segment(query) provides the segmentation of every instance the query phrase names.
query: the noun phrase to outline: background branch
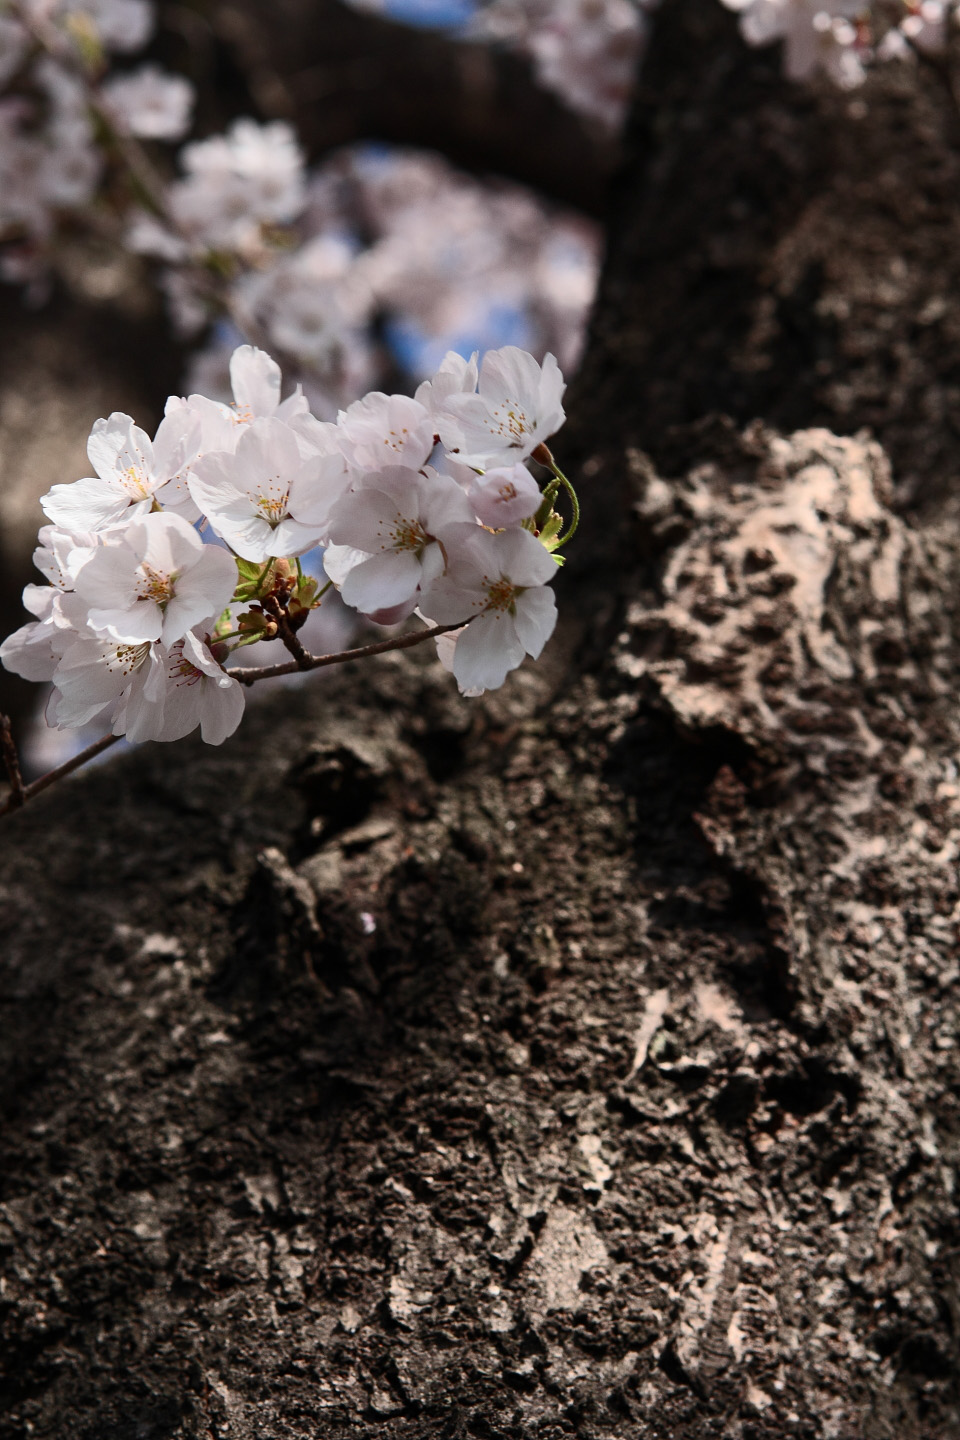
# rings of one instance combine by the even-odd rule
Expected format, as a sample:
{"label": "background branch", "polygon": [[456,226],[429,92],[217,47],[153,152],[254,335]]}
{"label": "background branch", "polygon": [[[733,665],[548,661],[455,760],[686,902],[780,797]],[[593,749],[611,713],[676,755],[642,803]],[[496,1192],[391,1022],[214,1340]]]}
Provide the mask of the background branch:
{"label": "background branch", "polygon": [[219,6],[213,19],[218,35],[232,47],[262,114],[291,120],[313,158],[339,146],[366,138],[434,149],[470,172],[495,174],[524,183],[550,198],[596,216],[605,213],[607,185],[618,155],[616,141],[536,84],[529,61],[500,47],[454,39],[439,31],[418,29],[330,0],[307,4],[300,0],[280,0],[267,6],[258,0]]}

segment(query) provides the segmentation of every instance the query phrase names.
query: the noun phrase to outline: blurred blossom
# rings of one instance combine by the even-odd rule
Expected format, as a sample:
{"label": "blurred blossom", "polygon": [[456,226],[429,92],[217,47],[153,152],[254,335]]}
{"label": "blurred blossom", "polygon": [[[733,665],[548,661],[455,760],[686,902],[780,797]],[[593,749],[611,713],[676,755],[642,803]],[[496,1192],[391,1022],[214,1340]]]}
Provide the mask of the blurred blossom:
{"label": "blurred blossom", "polygon": [[476,37],[508,43],[532,56],[537,80],[570,107],[612,131],[622,126],[646,32],[645,8],[633,0],[493,0],[475,13],[472,29]]}
{"label": "blurred blossom", "polygon": [[[304,210],[284,245],[264,245],[230,285],[231,327],[222,328],[193,364],[198,388],[220,394],[213,377],[226,374],[226,357],[242,332],[259,335],[282,357],[287,372],[301,384],[315,412],[326,419],[399,369],[412,385],[431,373],[450,349],[468,353],[513,343],[541,357],[550,350],[567,369],[576,363],[599,268],[599,230],[588,221],[545,204],[519,186],[477,180],[458,171],[435,155],[377,145],[353,147],[336,155],[304,180]],[[182,270],[172,269],[166,285],[180,329],[200,328],[206,302]],[[162,244],[147,239],[156,252],[165,253]]]}
{"label": "blurred blossom", "polygon": [[172,141],[182,138],[189,128],[194,96],[193,86],[182,77],[167,74],[154,65],[145,65],[136,71],[111,78],[102,86],[101,96],[107,108],[132,134],[141,138]]}

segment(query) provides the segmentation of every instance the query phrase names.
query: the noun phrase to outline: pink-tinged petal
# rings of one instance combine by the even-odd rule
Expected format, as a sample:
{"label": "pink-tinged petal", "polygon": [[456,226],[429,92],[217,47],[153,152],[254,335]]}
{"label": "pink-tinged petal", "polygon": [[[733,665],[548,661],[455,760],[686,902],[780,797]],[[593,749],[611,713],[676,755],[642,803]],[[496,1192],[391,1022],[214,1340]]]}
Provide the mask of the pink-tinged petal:
{"label": "pink-tinged petal", "polygon": [[0,661],[8,671],[30,681],[48,681],[52,679],[60,658],[60,651],[55,644],[60,633],[50,621],[38,622],[34,621],[24,625],[0,644]]}
{"label": "pink-tinged petal", "polygon": [[249,412],[251,416],[273,416],[277,408],[280,396],[281,374],[279,366],[265,351],[249,345],[243,345],[234,350],[230,363],[230,378],[235,401],[239,412]]}
{"label": "pink-tinged petal", "polygon": [[220,522],[212,527],[225,540],[239,557],[254,562],[264,562],[275,553],[272,548],[274,532],[266,520],[258,516],[248,514],[244,519],[237,519],[220,517]]}
{"label": "pink-tinged petal", "polygon": [[245,706],[245,696],[243,688],[239,683],[224,676],[221,681],[205,681],[201,719],[201,735],[204,742],[213,745],[220,745],[235,732],[242,719]]}
{"label": "pink-tinged petal", "polygon": [[404,603],[416,594],[422,569],[414,554],[408,551],[398,551],[373,556],[351,570],[341,588],[341,595],[345,602],[362,613],[370,613]]}
{"label": "pink-tinged petal", "polygon": [[181,571],[197,564],[205,548],[201,538],[182,516],[161,512],[155,512],[145,517],[136,532],[132,526],[129,543],[141,552],[143,561],[153,569],[168,574]]}
{"label": "pink-tinged petal", "polygon": [[[330,538],[336,545],[345,545],[372,553],[393,547],[391,531],[404,520],[394,497],[371,480],[370,484],[364,483],[341,498],[331,510],[328,528]],[[416,509],[411,505],[412,514],[408,519],[416,520]]]}
{"label": "pink-tinged petal", "polygon": [[278,405],[276,413],[277,417],[288,423],[300,417],[306,417],[309,413],[309,402],[303,393],[302,386],[298,384],[294,392]]}
{"label": "pink-tinged petal", "polygon": [[231,451],[215,451],[203,455],[195,462],[188,480],[190,494],[202,512],[211,517],[223,505],[236,498],[241,491],[237,476],[236,456]]}
{"label": "pink-tinged petal", "polygon": [[487,612],[468,625],[458,639],[453,661],[453,672],[461,688],[497,689],[502,685],[508,673],[522,662],[525,650],[518,638],[510,616],[506,614]]}
{"label": "pink-tinged petal", "polygon": [[438,580],[422,593],[421,607],[425,614],[429,614],[436,624],[454,624],[467,621],[480,612],[487,603],[486,592],[480,589],[468,589],[456,578],[449,575]]}
{"label": "pink-tinged petal", "polygon": [[446,355],[432,378],[419,386],[414,397],[432,416],[436,416],[442,409],[447,399],[454,394],[475,392],[477,386],[478,374],[478,352],[473,352],[469,361],[451,350]]}
{"label": "pink-tinged petal", "polygon": [[554,630],[557,617],[556,601],[554,593],[548,586],[527,590],[517,597],[515,603],[514,625],[519,639],[527,653],[534,659],[538,658]]}
{"label": "pink-tinged petal", "polygon": [[308,411],[290,416],[283,415],[298,438],[304,458],[314,455],[325,456],[343,455],[342,442],[343,438],[341,430],[335,423],[319,420]]}
{"label": "pink-tinged petal", "polygon": [[54,597],[58,592],[50,585],[43,586],[31,583],[25,586],[22,595],[22,601],[24,608],[38,620],[46,620],[50,618]]}
{"label": "pink-tinged petal", "polygon": [[420,556],[421,572],[420,584],[421,590],[426,590],[443,575],[446,563],[445,555],[439,543],[435,542],[425,546]]}
{"label": "pink-tinged petal", "polygon": [[166,656],[158,646],[153,646],[149,656],[134,678],[114,719],[113,730],[115,734],[123,734],[133,744],[161,738],[162,733],[165,692],[163,684]]}
{"label": "pink-tinged petal", "polygon": [[474,478],[468,491],[468,498],[481,522],[494,529],[505,528],[534,515],[541,504],[542,496],[538,485],[526,467],[519,463],[512,466],[492,469]]}
{"label": "pink-tinged petal", "polygon": [[534,401],[538,393],[540,380],[540,368],[533,356],[518,347],[508,346],[486,352],[481,366],[478,385],[480,396],[496,404],[504,399],[518,401],[526,408]]}
{"label": "pink-tinged petal", "polygon": [[383,626],[394,626],[410,616],[416,608],[418,596],[414,595],[411,599],[401,604],[374,611],[367,613],[367,618],[375,624]]}
{"label": "pink-tinged petal", "polygon": [[438,535],[449,526],[473,521],[473,516],[470,505],[460,485],[450,476],[430,471],[419,478],[420,512],[425,528],[429,534]]}

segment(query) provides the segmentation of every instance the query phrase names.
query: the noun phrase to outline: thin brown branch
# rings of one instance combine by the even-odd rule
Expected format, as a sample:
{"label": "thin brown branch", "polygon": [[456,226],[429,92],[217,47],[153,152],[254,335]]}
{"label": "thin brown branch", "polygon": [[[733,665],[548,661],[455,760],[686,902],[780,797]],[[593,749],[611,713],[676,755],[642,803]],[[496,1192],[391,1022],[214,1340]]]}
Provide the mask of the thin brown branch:
{"label": "thin brown branch", "polygon": [[0,750],[10,786],[10,793],[7,803],[11,809],[22,807],[25,800],[25,787],[23,782],[18,750],[14,739],[11,720],[6,714],[0,714]]}
{"label": "thin brown branch", "polygon": [[291,625],[288,614],[275,595],[267,596],[261,603],[263,607],[276,621],[279,638],[294,658],[298,670],[307,670],[311,668],[311,656],[305,648]]}
{"label": "thin brown branch", "polygon": [[[290,637],[301,654],[299,658],[272,666],[239,668],[226,672],[233,678],[248,686],[259,680],[308,671],[396,650],[408,649],[437,636],[462,628],[463,621],[450,625],[441,625],[345,651],[319,656],[312,655],[304,649],[291,630]],[[11,794],[0,806],[0,817],[20,808],[37,794],[84,765],[115,743],[121,737],[111,734],[103,737],[70,759],[26,786],[16,784],[13,777],[21,773],[9,721],[6,716],[0,716],[0,749],[11,780]]]}
{"label": "thin brown branch", "polygon": [[393,651],[412,648],[427,640],[462,628],[463,622],[447,625],[441,625],[357,648],[322,656],[314,656],[304,651],[306,663],[291,661],[263,667],[243,667],[226,671],[231,677],[247,685],[263,679],[295,674],[302,671],[313,670]]}
{"label": "thin brown branch", "polygon": [[0,807],[0,818],[15,809],[21,808],[26,802],[53,784],[81,767],[118,741],[120,736],[109,734],[101,738],[64,763],[48,772],[23,788],[18,799],[12,793]]}

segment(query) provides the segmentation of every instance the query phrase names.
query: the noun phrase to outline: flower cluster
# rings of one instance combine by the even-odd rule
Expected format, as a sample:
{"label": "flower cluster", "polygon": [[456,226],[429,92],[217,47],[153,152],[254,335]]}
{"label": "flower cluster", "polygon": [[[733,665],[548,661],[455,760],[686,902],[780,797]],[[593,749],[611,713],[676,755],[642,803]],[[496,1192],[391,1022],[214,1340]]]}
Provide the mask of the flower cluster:
{"label": "flower cluster", "polygon": [[[244,690],[226,666],[232,652],[256,640],[278,638],[303,657],[296,633],[332,583],[347,603],[376,623],[394,624],[413,614],[448,629],[440,655],[466,694],[499,686],[526,655],[539,656],[556,622],[551,584],[565,539],[553,502],[565,480],[544,443],[563,424],[563,378],[552,354],[541,367],[528,353],[511,346],[466,360],[451,352],[413,397],[372,392],[340,413],[335,423],[316,419],[300,389],[281,402],[279,366],[263,351],[244,345],[231,358],[233,403],[223,405],[200,395],[171,397],[154,439],[119,412],[96,422],[87,449],[95,475],[51,488],[41,503],[50,523],[41,530],[35,561],[48,584],[27,586],[23,602],[35,618],[0,645],[3,665],[27,679],[53,682],[46,718],[59,729],[102,721],[133,741],[176,739],[200,725],[203,738],[216,745],[235,730],[244,709]],[[306,573],[300,558],[323,546],[327,587]],[[551,476],[543,493],[526,462],[532,457],[548,466]]]}

